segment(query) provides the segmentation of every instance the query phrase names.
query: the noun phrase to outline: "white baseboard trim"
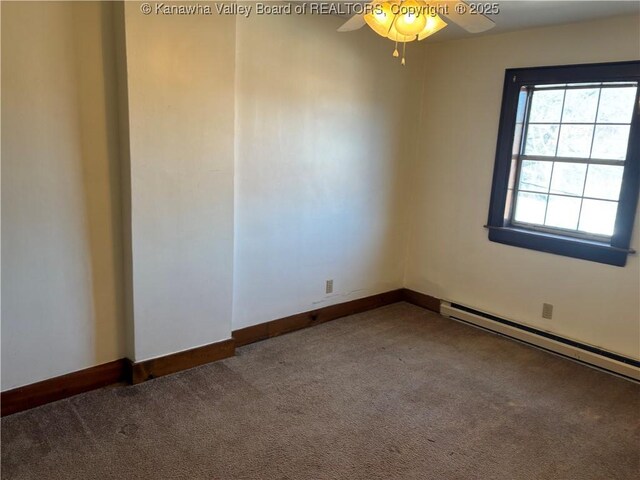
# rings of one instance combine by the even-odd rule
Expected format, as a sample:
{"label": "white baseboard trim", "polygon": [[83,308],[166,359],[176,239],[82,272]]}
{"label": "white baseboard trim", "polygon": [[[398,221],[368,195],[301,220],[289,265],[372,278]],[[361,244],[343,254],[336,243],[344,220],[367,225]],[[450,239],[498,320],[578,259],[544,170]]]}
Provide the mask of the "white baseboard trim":
{"label": "white baseboard trim", "polygon": [[[635,366],[582,349],[578,347],[545,337],[529,331],[505,324],[480,315],[456,308],[450,301],[441,301],[440,313],[444,316],[455,320],[459,320],[515,339],[576,360],[635,380],[640,382],[640,368]],[[518,323],[511,320],[504,319],[511,323]]]}

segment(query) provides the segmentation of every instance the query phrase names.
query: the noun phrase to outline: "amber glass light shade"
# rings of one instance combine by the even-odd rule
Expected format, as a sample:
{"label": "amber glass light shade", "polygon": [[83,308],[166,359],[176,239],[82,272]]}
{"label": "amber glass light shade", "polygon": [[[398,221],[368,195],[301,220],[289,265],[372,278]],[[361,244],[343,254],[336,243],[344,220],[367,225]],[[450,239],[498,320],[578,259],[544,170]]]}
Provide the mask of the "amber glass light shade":
{"label": "amber glass light shade", "polygon": [[374,4],[370,13],[365,14],[364,19],[367,24],[377,33],[386,38],[394,21],[395,16],[392,10],[392,4],[398,3],[396,2],[384,1],[386,2],[379,2]]}
{"label": "amber glass light shade", "polygon": [[426,15],[425,10],[427,2],[423,0],[387,0],[373,2],[371,12],[364,15],[364,20],[376,33],[393,41],[401,43],[405,43],[424,39],[448,25],[438,15]]}
{"label": "amber glass light shade", "polygon": [[447,26],[447,24],[440,16],[434,15],[436,16],[427,16],[427,21],[425,27],[422,32],[418,33],[418,40],[422,40],[435,33]]}
{"label": "amber glass light shade", "polygon": [[427,23],[427,18],[424,13],[424,5],[420,5],[416,0],[408,0],[403,2],[395,19],[394,26],[399,34],[406,36],[414,37],[423,31]]}

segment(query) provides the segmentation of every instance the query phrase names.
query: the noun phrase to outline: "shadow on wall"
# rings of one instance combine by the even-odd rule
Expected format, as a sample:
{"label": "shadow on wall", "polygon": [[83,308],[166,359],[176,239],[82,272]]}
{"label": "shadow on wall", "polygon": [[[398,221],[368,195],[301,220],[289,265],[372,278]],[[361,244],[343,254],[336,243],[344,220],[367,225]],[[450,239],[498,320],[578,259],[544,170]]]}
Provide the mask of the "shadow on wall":
{"label": "shadow on wall", "polygon": [[[417,93],[408,84],[421,56],[416,55],[413,68],[403,68],[391,55],[393,43],[383,40],[367,29],[347,34],[335,32],[342,19],[328,16],[259,16],[237,19],[236,138],[236,262],[234,328],[312,308],[315,304],[341,302],[340,295],[362,296],[402,286],[405,215],[400,207],[404,193],[401,186],[407,158],[412,152],[411,129],[416,111],[408,97]],[[324,296],[324,280],[335,278],[335,295]]]}
{"label": "shadow on wall", "polygon": [[2,171],[2,277],[2,389],[9,389],[123,357],[122,251],[116,83],[111,2],[2,2],[2,9]]}
{"label": "shadow on wall", "polygon": [[112,2],[80,2],[74,6],[74,19],[79,116],[86,226],[90,253],[94,328],[94,356],[96,365],[113,360],[114,344],[119,350],[118,358],[124,357],[124,332],[121,198],[118,129],[118,99]]}

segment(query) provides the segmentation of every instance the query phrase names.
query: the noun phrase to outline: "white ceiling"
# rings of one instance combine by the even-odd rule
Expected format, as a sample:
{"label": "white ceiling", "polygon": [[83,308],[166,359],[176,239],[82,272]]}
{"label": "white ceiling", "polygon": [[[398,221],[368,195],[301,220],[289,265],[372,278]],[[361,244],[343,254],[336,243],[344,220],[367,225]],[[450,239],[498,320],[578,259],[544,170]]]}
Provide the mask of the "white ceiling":
{"label": "white ceiling", "polygon": [[[499,14],[487,16],[497,23],[495,27],[488,31],[480,34],[470,34],[451,21],[446,19],[448,27],[428,38],[423,42],[434,42],[479,35],[489,35],[511,31],[544,26],[580,22],[622,15],[636,14],[640,23],[640,0],[538,0],[534,1],[526,0],[463,0],[467,3],[488,4],[499,3]],[[340,0],[344,3],[362,2],[365,0]],[[350,16],[341,16],[346,21]],[[334,4],[341,2],[333,0]],[[439,0],[433,0],[434,5]],[[315,0],[303,0],[309,2]]]}
{"label": "white ceiling", "polygon": [[[640,0],[612,1],[577,0],[567,1],[545,0],[537,1],[515,0],[501,1],[495,2],[499,3],[500,13],[489,17],[497,24],[494,28],[482,34],[469,34],[452,22],[448,21],[449,26],[426,40],[434,42],[475,35],[488,35],[510,31],[542,26],[586,21],[620,15],[634,14],[639,16],[638,20],[640,23]],[[495,3],[489,0],[470,0],[465,3]],[[640,37],[638,43],[640,47]]]}

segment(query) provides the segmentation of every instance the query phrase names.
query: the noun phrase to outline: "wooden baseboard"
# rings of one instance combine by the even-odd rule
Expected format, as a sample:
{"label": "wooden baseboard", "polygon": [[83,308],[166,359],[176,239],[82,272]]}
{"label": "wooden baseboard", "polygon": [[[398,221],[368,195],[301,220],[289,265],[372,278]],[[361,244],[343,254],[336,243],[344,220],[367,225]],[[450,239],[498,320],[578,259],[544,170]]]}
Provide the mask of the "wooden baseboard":
{"label": "wooden baseboard", "polygon": [[188,369],[226,358],[231,357],[235,354],[235,341],[232,339],[222,341],[161,357],[139,362],[133,362],[129,361],[129,379],[132,384],[138,384],[151,379]]}
{"label": "wooden baseboard", "polygon": [[435,312],[440,313],[440,299],[418,292],[408,289],[403,289],[403,300],[407,302]]}
{"label": "wooden baseboard", "polygon": [[438,312],[440,303],[438,299],[407,289],[400,289],[321,308],[233,331],[232,339],[145,361],[133,362],[127,359],[118,360],[1,393],[1,412],[2,416],[21,411],[125,380],[136,384],[155,378],[233,356],[237,347],[336,319],[399,302],[404,301]]}
{"label": "wooden baseboard", "polygon": [[0,399],[2,416],[33,408],[38,406],[119,382],[126,381],[127,363],[125,358],[85,369],[0,393]]}
{"label": "wooden baseboard", "polygon": [[276,336],[309,327],[332,320],[399,302],[403,300],[403,288],[375,295],[301,313],[233,331],[232,336],[238,347]]}

